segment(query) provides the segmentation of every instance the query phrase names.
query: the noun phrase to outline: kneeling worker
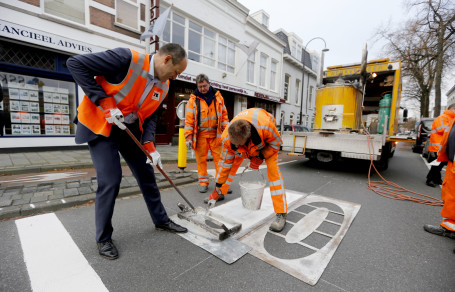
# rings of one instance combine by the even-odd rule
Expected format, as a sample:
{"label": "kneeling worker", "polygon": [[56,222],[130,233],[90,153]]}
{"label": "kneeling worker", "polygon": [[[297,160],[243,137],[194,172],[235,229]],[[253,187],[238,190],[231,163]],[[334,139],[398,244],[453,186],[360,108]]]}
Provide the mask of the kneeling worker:
{"label": "kneeling worker", "polygon": [[224,130],[221,137],[222,141],[222,148],[219,168],[215,177],[216,187],[209,197],[209,203],[213,206],[215,202],[223,199],[229,188],[236,174],[237,170],[245,158],[250,158],[250,168],[257,170],[264,160],[266,161],[268,177],[273,205],[276,216],[276,220],[270,225],[270,230],[279,232],[284,228],[286,221],[287,209],[287,205],[284,182],[278,164],[278,152],[282,143],[281,138],[275,124],[275,120],[273,116],[264,110],[259,108],[250,108],[239,113],[231,122],[227,129]]}

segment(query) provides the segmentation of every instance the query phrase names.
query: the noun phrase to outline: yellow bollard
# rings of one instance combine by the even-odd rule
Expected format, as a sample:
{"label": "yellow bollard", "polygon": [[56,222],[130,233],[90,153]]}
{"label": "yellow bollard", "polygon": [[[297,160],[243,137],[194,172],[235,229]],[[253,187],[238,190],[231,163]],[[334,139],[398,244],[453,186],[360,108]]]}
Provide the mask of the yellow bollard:
{"label": "yellow bollard", "polygon": [[179,131],[179,135],[178,154],[178,166],[182,171],[186,168],[187,164],[187,148],[185,142],[184,129],[184,125],[182,121],[180,122]]}

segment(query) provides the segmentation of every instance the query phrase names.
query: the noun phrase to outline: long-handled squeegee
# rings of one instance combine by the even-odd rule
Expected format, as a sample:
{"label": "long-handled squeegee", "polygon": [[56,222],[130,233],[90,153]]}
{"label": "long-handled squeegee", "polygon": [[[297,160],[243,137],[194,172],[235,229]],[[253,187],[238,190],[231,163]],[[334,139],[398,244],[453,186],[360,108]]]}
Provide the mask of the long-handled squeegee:
{"label": "long-handled squeegee", "polygon": [[[231,227],[229,228],[222,222],[213,217],[214,216],[211,212],[207,212],[205,208],[199,207],[195,208],[177,187],[165,172],[159,165],[156,165],[157,168],[186,202],[190,208],[181,203],[177,204],[181,211],[178,215],[179,218],[186,220],[202,228],[212,234],[216,236],[219,240],[223,240],[229,237],[230,235],[240,231],[241,227],[240,223],[232,221],[224,217],[219,219],[229,224]],[[129,129],[123,124],[118,127],[126,131],[136,144],[151,161],[153,161],[152,157]],[[212,225],[213,227],[209,226],[208,224]]]}

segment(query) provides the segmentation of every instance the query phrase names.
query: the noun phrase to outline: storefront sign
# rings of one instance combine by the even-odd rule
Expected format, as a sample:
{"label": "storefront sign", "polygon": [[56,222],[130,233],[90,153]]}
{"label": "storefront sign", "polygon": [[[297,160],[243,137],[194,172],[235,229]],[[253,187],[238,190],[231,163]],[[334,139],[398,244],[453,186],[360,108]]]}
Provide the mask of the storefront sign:
{"label": "storefront sign", "polygon": [[[262,93],[256,92],[242,88],[231,85],[220,83],[215,81],[211,81],[210,84],[215,88],[240,94],[249,96],[253,96],[259,98],[276,102],[281,103],[285,103],[284,99],[281,99],[277,97],[273,97]],[[190,75],[186,74],[182,74],[178,75],[177,80],[180,80],[189,82],[194,83],[196,82],[196,78]]]}
{"label": "storefront sign", "polygon": [[284,103],[285,102],[284,100],[277,97],[270,96],[262,93],[256,92],[254,92],[254,96],[258,98],[259,98],[276,102],[280,103]]}
{"label": "storefront sign", "polygon": [[24,26],[0,20],[0,36],[2,36],[13,39],[59,50],[69,52],[80,54],[83,53],[90,53],[104,51],[105,49],[100,47],[94,46],[86,43],[52,34],[50,33],[34,29]]}

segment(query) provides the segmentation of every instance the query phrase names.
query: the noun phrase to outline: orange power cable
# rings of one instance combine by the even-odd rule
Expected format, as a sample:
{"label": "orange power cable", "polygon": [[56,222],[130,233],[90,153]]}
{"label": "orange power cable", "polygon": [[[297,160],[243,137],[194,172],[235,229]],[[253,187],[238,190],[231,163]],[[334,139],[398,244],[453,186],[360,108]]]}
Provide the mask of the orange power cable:
{"label": "orange power cable", "polygon": [[[397,200],[409,201],[433,206],[443,206],[443,201],[430,196],[412,191],[402,187],[395,183],[387,180],[381,175],[374,165],[373,160],[374,150],[373,148],[373,153],[371,153],[372,147],[370,139],[370,135],[368,131],[364,128],[367,138],[369,151],[370,161],[370,165],[368,173],[368,184],[367,188],[384,197]],[[372,167],[383,181],[371,181],[371,173]],[[414,195],[420,196],[421,197],[412,196]]]}

